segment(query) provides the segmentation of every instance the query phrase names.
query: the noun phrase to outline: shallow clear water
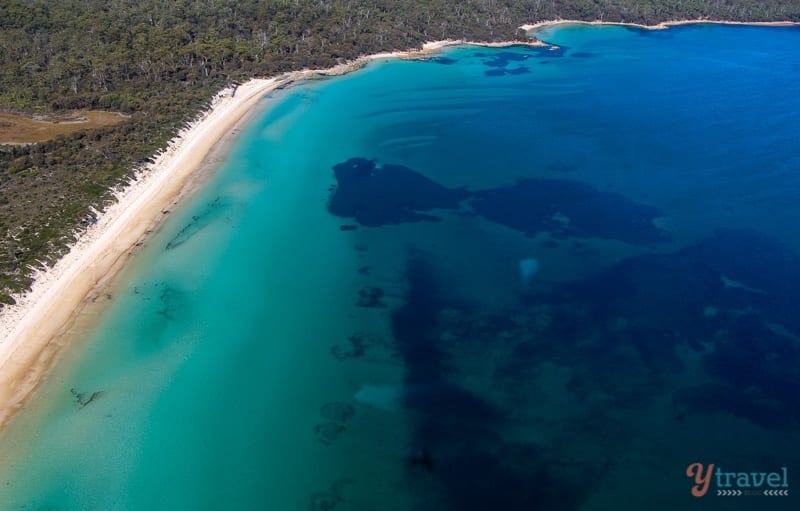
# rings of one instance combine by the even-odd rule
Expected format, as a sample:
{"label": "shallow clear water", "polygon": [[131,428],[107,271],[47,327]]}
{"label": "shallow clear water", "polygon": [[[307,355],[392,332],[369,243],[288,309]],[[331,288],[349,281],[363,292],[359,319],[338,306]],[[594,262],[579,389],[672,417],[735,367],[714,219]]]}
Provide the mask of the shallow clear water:
{"label": "shallow clear water", "polygon": [[[338,79],[307,83],[274,94],[203,189],[170,218],[113,288],[109,310],[4,434],[0,448],[0,509],[585,509],[684,509],[694,504],[685,467],[696,460],[739,471],[800,470],[800,374],[800,232],[800,143],[800,29],[694,26],[653,32],[614,27],[563,27],[541,34],[561,49],[454,48],[427,62],[386,61]],[[711,495],[701,502],[710,509],[750,509],[768,497],[727,500]],[[794,496],[769,500],[774,509],[796,509]]]}

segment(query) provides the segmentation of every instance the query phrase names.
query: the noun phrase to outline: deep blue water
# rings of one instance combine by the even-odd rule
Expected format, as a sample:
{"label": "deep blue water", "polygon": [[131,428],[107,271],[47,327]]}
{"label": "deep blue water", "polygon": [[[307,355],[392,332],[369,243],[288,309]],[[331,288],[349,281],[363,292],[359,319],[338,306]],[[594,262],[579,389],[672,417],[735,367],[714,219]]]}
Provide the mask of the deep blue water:
{"label": "deep blue water", "polygon": [[777,471],[786,466],[792,493],[800,475],[800,199],[800,29],[703,25],[648,31],[618,27],[558,27],[538,34],[559,48],[453,48],[428,61],[380,61],[346,77],[302,84],[269,97],[212,179],[165,223],[115,285],[106,315],[66,355],[49,380],[0,441],[0,509],[574,510],[797,509],[797,497],[716,497],[692,498],[686,468],[695,461],[736,472]]}

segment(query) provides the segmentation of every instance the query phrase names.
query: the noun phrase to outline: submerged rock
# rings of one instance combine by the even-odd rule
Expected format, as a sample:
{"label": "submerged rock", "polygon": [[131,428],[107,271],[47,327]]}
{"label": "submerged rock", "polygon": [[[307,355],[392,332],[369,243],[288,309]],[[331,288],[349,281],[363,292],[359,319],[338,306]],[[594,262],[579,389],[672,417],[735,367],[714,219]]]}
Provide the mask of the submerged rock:
{"label": "submerged rock", "polygon": [[91,393],[84,393],[78,392],[75,388],[71,388],[70,391],[78,408],[81,409],[95,401],[105,393],[102,391],[98,391]]}
{"label": "submerged rock", "polygon": [[341,361],[350,358],[359,358],[364,356],[369,347],[377,343],[374,337],[367,334],[355,334],[347,338],[349,339],[347,344],[339,344],[332,347],[331,352],[334,357]]}
{"label": "submerged rock", "polygon": [[328,208],[331,213],[340,217],[353,218],[361,225],[374,227],[398,223],[439,220],[438,218],[424,212],[436,209],[457,209],[461,200],[469,195],[467,191],[449,189],[404,166],[388,164],[378,166],[375,161],[362,158],[352,158],[335,166],[334,171],[338,184],[329,201]]}
{"label": "submerged rock", "polygon": [[200,231],[212,222],[229,207],[223,202],[219,196],[212,201],[207,204],[205,209],[198,215],[194,215],[189,223],[182,228],[165,246],[165,250],[173,250],[188,241]]}
{"label": "submerged rock", "polygon": [[[404,166],[388,164],[378,167],[374,161],[361,158],[352,158],[333,167],[338,183],[329,201],[328,210],[338,217],[354,218],[359,224],[372,227],[409,222],[440,220],[426,212],[437,209],[459,209],[462,201],[469,199],[472,210],[484,218],[530,235],[545,232],[556,238],[570,237],[612,239],[631,244],[644,245],[668,241],[670,236],[654,222],[663,215],[657,208],[637,203],[618,193],[600,191],[588,184],[579,181],[562,179],[523,179],[513,185],[471,192],[464,189],[447,188]],[[502,67],[488,72],[507,73],[525,72],[524,68],[506,69]]]}

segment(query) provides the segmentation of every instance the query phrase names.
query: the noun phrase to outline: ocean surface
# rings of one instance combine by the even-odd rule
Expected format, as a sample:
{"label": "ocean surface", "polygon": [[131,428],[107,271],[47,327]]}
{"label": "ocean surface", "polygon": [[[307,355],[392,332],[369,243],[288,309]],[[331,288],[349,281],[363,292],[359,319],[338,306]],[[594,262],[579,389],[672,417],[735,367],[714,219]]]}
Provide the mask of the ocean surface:
{"label": "ocean surface", "polygon": [[[800,29],[702,25],[651,31],[618,27],[547,28],[539,36],[559,49],[453,47],[426,61],[383,60],[342,78],[307,82],[271,94],[208,182],[167,220],[109,290],[107,310],[87,334],[66,351],[53,374],[0,439],[0,510],[559,510],[798,509],[800,447]],[[743,496],[691,496],[687,467],[694,461],[737,472],[788,470],[790,497]]]}

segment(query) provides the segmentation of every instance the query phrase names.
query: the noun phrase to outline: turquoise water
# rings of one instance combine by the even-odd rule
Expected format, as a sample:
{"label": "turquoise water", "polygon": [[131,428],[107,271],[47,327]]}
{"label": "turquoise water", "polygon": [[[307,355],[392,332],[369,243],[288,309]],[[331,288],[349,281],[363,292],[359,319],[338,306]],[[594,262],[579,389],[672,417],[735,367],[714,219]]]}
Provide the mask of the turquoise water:
{"label": "turquoise water", "polygon": [[539,34],[560,49],[452,48],[431,61],[381,61],[345,77],[302,84],[269,97],[212,179],[170,218],[126,269],[101,320],[73,350],[1,438],[0,510],[223,509],[543,509],[797,509],[794,498],[692,496],[686,466],[697,461],[743,472],[787,469],[792,485],[800,468],[800,375],[800,232],[800,143],[800,29],[694,26],[653,32],[614,27],[560,27]]}

